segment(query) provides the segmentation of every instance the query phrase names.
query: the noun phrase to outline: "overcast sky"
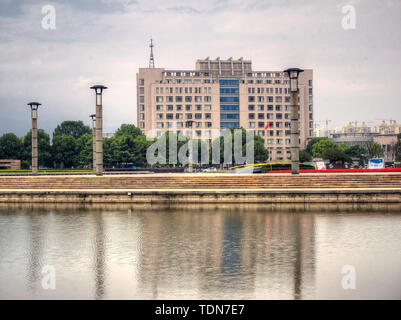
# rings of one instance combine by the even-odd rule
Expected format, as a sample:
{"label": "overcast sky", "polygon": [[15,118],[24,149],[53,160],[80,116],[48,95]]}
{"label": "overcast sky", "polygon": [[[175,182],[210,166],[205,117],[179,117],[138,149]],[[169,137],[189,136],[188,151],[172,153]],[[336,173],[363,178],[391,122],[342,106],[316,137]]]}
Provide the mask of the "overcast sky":
{"label": "overcast sky", "polygon": [[[89,86],[99,83],[108,86],[103,99],[105,132],[112,132],[123,123],[136,123],[136,73],[139,67],[147,67],[149,59],[149,37],[154,37],[155,66],[170,69],[194,69],[196,59],[208,57],[215,58],[242,57],[252,60],[254,70],[282,70],[291,66],[314,69],[314,111],[316,120],[330,119],[332,127],[356,120],[377,122],[379,118],[401,120],[401,0],[365,1],[321,1],[213,0],[116,0],[42,1],[0,0],[0,133],[13,132],[20,136],[30,129],[30,113],[25,103],[36,99],[43,104],[39,112],[39,126],[51,134],[57,124],[65,120],[82,120],[89,125],[89,114],[94,113],[95,99]],[[42,26],[42,7],[51,4],[56,9],[56,30],[45,30]],[[356,12],[356,28],[345,30],[342,26],[343,17],[342,8],[346,5],[354,5]]]}

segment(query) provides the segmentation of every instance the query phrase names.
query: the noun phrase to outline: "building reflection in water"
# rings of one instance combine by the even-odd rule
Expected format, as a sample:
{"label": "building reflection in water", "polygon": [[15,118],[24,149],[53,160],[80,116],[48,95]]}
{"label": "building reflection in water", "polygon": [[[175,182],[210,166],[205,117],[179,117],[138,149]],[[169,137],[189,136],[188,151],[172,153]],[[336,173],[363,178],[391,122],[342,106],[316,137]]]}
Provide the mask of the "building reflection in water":
{"label": "building reflection in water", "polygon": [[[315,252],[314,237],[314,214],[291,212],[274,212],[262,209],[248,210],[241,208],[222,209],[210,207],[190,213],[186,210],[163,213],[149,213],[141,215],[141,247],[139,269],[139,286],[144,292],[151,291],[153,299],[179,295],[202,298],[216,297],[229,298],[231,296],[218,296],[222,291],[231,292],[232,296],[264,298],[292,298],[299,299],[303,297],[303,291],[313,287],[315,270],[314,259]],[[288,296],[288,292],[293,292],[293,296]]]}
{"label": "building reflection in water", "polygon": [[[387,263],[399,271],[396,252],[399,252],[399,219],[400,205],[367,205],[330,206],[236,205],[229,204],[211,205],[161,206],[156,205],[138,206],[112,206],[100,205],[81,208],[77,206],[25,205],[12,206],[0,204],[0,297],[39,298],[78,298],[191,299],[305,299],[332,297],[333,277],[340,276],[337,266],[331,268],[332,261],[342,264],[344,244],[348,245],[347,251],[355,254],[357,259],[370,255],[370,261],[375,261],[377,254],[387,247],[389,255],[383,252],[380,267]],[[41,287],[43,265],[54,265],[57,270],[57,290],[47,291]],[[394,279],[399,279],[397,272],[394,277],[390,275],[386,281],[389,291],[398,294],[398,286]],[[361,228],[372,231],[366,239],[358,232]],[[340,225],[343,231],[348,226],[348,233],[337,234],[335,229]],[[376,286],[367,293],[375,296]],[[358,251],[353,248],[357,245],[364,244]],[[327,254],[332,247],[334,254]]]}

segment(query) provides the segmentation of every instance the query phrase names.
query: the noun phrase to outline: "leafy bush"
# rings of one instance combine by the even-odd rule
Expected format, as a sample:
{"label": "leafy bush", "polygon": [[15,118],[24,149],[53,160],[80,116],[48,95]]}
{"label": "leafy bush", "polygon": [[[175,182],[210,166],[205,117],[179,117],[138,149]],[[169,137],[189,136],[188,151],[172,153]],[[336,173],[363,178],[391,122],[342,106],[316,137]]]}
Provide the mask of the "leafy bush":
{"label": "leafy bush", "polygon": [[[278,171],[291,170],[291,163],[275,163],[273,164],[267,164],[262,167],[262,173],[264,173],[272,171]],[[313,170],[316,168],[312,165],[308,164],[300,163],[300,169],[303,170]]]}

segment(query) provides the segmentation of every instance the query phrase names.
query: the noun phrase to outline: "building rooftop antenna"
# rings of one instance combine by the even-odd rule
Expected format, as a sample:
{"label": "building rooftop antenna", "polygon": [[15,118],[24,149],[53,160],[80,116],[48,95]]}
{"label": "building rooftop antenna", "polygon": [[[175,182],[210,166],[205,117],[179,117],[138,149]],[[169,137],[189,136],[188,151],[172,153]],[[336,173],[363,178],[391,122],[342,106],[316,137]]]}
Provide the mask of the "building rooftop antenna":
{"label": "building rooftop antenna", "polygon": [[153,47],[154,47],[153,43],[153,39],[151,37],[150,42],[150,46],[149,46],[151,50],[150,54],[149,67],[150,68],[155,68],[154,58],[153,51]]}

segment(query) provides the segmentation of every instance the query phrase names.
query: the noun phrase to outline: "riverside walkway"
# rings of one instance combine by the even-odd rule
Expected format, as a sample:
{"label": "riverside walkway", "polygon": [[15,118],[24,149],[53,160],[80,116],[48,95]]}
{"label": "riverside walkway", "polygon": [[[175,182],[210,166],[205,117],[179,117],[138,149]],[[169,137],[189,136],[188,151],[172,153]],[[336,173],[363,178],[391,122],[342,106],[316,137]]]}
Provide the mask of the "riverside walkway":
{"label": "riverside walkway", "polygon": [[401,203],[401,172],[376,173],[306,173],[298,175],[284,174],[217,174],[209,173],[187,174],[183,173],[163,174],[146,174],[95,176],[62,175],[54,176],[47,175],[31,176],[0,176],[0,202],[102,202],[106,203],[117,202],[185,202],[189,203],[200,202],[287,202],[396,202]]}

